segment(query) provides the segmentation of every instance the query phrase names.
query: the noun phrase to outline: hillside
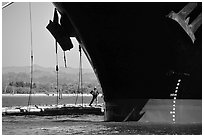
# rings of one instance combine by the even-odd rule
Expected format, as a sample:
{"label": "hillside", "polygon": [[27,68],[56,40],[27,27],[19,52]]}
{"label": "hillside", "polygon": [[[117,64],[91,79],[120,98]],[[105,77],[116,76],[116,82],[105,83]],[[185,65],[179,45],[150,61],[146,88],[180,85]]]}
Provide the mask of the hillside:
{"label": "hillside", "polygon": [[[20,73],[30,73],[30,68],[31,70],[30,66],[22,66],[18,67],[16,66],[13,66],[9,67],[3,67],[2,69],[2,73],[4,74],[9,72]],[[60,67],[59,70],[60,73],[63,73],[74,74],[79,72],[79,69],[77,68],[73,68],[67,67],[69,68]],[[42,67],[38,65],[35,65],[33,66],[34,70],[35,71],[48,72],[55,73],[55,69],[54,67],[52,68],[48,68]],[[83,69],[83,73],[94,73],[92,69]]]}
{"label": "hillside", "polygon": [[[9,92],[4,89],[8,87],[8,85],[14,86],[10,83],[25,82],[30,83],[30,69],[29,65],[24,67],[3,67],[2,70],[2,82],[3,94]],[[56,85],[56,73],[55,68],[47,68],[36,65],[34,65],[33,81],[37,86],[37,88],[43,87],[47,89],[42,91],[50,92],[53,92],[54,89],[53,89]],[[78,68],[67,68],[61,67],[63,68],[59,68],[59,85],[61,88],[66,85],[67,89],[65,90],[72,88],[72,90],[77,90],[79,70]],[[82,70],[83,74],[83,84],[85,89],[88,85],[88,87],[91,88],[94,86],[98,86],[99,85],[96,77],[92,69],[84,69]],[[53,91],[48,91],[48,90],[52,90]],[[36,92],[38,92],[37,90],[36,88]]]}

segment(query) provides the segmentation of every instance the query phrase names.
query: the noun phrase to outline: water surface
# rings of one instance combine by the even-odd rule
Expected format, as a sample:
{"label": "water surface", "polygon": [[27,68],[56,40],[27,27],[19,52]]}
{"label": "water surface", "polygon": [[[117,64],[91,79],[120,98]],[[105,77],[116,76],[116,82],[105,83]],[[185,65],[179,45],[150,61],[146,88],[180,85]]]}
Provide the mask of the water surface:
{"label": "water surface", "polygon": [[103,116],[95,115],[70,115],[66,116],[46,116],[42,117],[36,116],[2,116],[2,134],[5,135],[177,135],[175,134],[184,135],[198,135],[202,134],[202,128],[201,124],[182,125],[180,124],[160,124],[150,123],[128,122],[103,122]]}

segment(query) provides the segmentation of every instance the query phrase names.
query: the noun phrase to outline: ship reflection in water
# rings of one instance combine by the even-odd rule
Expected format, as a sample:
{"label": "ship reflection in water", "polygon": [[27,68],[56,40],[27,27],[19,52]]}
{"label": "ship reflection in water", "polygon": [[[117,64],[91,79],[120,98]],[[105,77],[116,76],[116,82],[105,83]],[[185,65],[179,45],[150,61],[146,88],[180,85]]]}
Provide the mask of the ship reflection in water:
{"label": "ship reflection in water", "polygon": [[129,122],[103,122],[103,116],[93,115],[70,115],[68,116],[58,116],[57,118],[52,116],[41,117],[37,116],[7,116],[2,117],[2,134],[5,135],[78,135],[76,134],[83,135],[114,135],[118,134],[127,135],[166,135],[176,135],[174,134],[183,135],[198,135],[202,134],[202,124],[165,124],[151,123]]}

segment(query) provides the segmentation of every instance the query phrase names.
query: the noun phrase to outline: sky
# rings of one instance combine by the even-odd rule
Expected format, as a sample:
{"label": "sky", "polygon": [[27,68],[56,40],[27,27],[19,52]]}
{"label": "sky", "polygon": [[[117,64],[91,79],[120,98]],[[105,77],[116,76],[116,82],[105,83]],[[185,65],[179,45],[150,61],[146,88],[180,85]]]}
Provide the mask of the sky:
{"label": "sky", "polygon": [[[14,2],[13,4],[3,9],[2,10],[2,67],[13,66],[30,66],[31,62],[30,58],[31,52],[31,42],[30,23],[29,2]],[[33,48],[34,58],[34,63],[43,67],[55,67],[56,63],[55,42],[54,38],[46,28],[47,24],[48,24],[49,20],[53,20],[54,9],[54,5],[50,2],[35,2],[31,4],[32,29]],[[73,45],[74,43],[74,48],[69,51],[66,51],[66,58],[68,67],[77,68],[79,67],[79,60],[78,43],[76,39],[72,39]],[[64,66],[63,52],[60,46],[58,46],[58,58],[59,66],[62,67]],[[82,63],[83,68],[91,68],[90,64],[84,53],[82,53]]]}

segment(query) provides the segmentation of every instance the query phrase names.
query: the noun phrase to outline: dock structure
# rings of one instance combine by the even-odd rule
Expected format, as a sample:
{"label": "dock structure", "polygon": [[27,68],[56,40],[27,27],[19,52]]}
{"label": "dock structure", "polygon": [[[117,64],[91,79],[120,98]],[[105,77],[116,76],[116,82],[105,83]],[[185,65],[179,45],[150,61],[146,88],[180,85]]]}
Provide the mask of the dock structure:
{"label": "dock structure", "polygon": [[26,107],[28,106],[21,107],[17,107],[3,108],[2,111],[2,115],[13,115],[17,116],[30,115],[45,116],[49,116],[66,115],[76,115],[89,114],[102,115],[104,114],[104,110],[102,105],[100,104],[96,106],[88,106],[88,104],[82,105],[84,106],[80,105],[68,104],[70,105],[60,105],[42,106],[34,106]]}

